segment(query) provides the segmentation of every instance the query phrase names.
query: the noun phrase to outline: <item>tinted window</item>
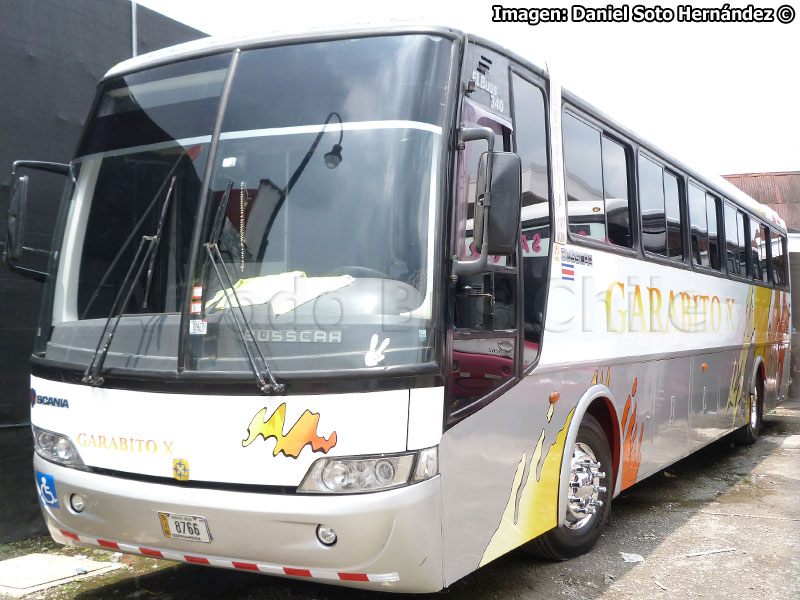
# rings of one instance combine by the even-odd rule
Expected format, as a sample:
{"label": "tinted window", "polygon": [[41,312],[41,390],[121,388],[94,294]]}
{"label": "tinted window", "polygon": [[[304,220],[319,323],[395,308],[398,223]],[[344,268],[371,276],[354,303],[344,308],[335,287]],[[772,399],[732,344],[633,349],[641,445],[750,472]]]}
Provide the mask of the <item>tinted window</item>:
{"label": "tinted window", "polygon": [[738,243],[737,258],[739,275],[744,277],[748,276],[747,259],[747,255],[748,241],[746,235],[746,226],[747,218],[741,211],[737,211],[736,219]]}
{"label": "tinted window", "polygon": [[563,135],[568,203],[569,227],[571,233],[601,241],[607,241],[604,205],[602,160],[601,155],[601,135],[599,131],[567,113],[563,121]]}
{"label": "tinted window", "polygon": [[769,229],[765,226],[761,225],[760,228],[761,232],[759,246],[759,254],[761,265],[761,280],[766,283],[769,283],[771,279],[770,275],[769,254],[770,236]]}
{"label": "tinted window", "polygon": [[726,244],[726,261],[728,273],[739,275],[738,250],[739,243],[738,240],[737,217],[737,211],[730,205],[726,203],[724,206],[725,232]]}
{"label": "tinted window", "polygon": [[627,247],[632,247],[628,182],[628,154],[623,146],[602,134],[598,129],[569,114],[565,114],[563,125],[564,150],[568,200],[569,230],[574,234]]}
{"label": "tinted window", "polygon": [[719,236],[719,227],[718,223],[719,215],[719,199],[707,194],[706,199],[708,234],[709,260],[711,269],[720,270],[722,263],[721,259],[722,251]]}
{"label": "tinted window", "polygon": [[762,226],[757,222],[751,219],[750,224],[751,250],[751,263],[752,267],[751,272],[754,280],[759,281],[764,277],[762,269],[762,264],[760,258],[760,248],[763,244],[761,234]]}
{"label": "tinted window", "polygon": [[[446,86],[449,77],[452,42],[431,36],[399,35],[280,46],[247,51],[241,54],[223,125],[223,131],[242,131],[322,123],[331,112],[335,111],[343,122],[386,120],[404,120],[436,124],[442,122],[447,101]],[[370,82],[362,88],[355,82]],[[337,120],[332,120],[334,131]],[[348,151],[343,143],[343,153]]]}
{"label": "tinted window", "polygon": [[603,136],[602,144],[603,156],[603,176],[607,222],[608,239],[613,244],[626,247],[631,247],[632,243],[629,208],[627,155],[623,146]]}
{"label": "tinted window", "polygon": [[709,266],[707,230],[707,218],[705,196],[705,192],[690,184],[689,189],[689,207],[691,232],[692,255],[694,264],[705,266]]}
{"label": "tinted window", "polygon": [[679,260],[683,260],[683,241],[681,221],[680,197],[678,180],[672,173],[664,172],[664,183],[665,203],[667,222],[667,237],[669,256]]}
{"label": "tinted window", "polygon": [[640,214],[641,212],[643,238],[642,240],[645,250],[666,256],[668,254],[663,173],[663,168],[640,154],[639,168]]}
{"label": "tinted window", "polygon": [[231,55],[219,55],[180,62],[116,78],[103,84],[97,100],[96,111],[82,136],[76,156],[82,156],[122,149],[159,144],[173,145],[176,140],[197,139],[211,134],[216,119],[220,96]]}
{"label": "tinted window", "polygon": [[775,285],[780,287],[784,287],[788,281],[787,277],[786,248],[786,238],[774,232],[772,234],[771,248],[772,254],[771,259],[773,278]]}

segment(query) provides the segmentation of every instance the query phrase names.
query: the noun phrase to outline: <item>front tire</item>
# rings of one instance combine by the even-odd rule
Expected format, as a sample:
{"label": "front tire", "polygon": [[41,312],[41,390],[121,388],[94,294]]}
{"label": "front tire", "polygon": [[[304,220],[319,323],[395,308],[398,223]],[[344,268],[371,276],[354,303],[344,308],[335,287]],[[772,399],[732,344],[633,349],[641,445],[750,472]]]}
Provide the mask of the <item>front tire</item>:
{"label": "front tire", "polygon": [[551,560],[563,561],[586,553],[594,546],[610,516],[613,475],[613,464],[608,442],[602,426],[593,416],[586,414],[581,422],[572,452],[570,474],[566,487],[568,494],[566,522],[531,541],[525,547],[527,551],[536,556]]}

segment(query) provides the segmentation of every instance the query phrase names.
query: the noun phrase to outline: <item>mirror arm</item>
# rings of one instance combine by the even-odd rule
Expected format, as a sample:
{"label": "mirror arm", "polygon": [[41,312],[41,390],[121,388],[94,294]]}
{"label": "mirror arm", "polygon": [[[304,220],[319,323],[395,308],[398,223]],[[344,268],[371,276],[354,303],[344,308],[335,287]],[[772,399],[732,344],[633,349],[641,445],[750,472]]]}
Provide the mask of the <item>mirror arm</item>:
{"label": "mirror arm", "polygon": [[46,281],[48,275],[47,273],[19,266],[15,264],[9,257],[4,244],[3,245],[3,250],[0,256],[0,260],[5,268],[12,272],[16,273],[27,278],[42,282]]}
{"label": "mirror arm", "polygon": [[4,265],[11,271],[32,280],[43,283],[47,280],[48,274],[43,272],[11,264],[5,260],[5,252],[4,255]]}
{"label": "mirror arm", "polygon": [[482,126],[466,128],[462,125],[459,131],[458,149],[463,150],[467,141],[483,140],[487,141],[489,157],[486,176],[487,186],[483,201],[483,221],[481,251],[477,259],[469,261],[461,261],[454,254],[451,275],[451,281],[456,282],[459,275],[475,274],[484,271],[488,262],[488,213],[491,202],[492,158],[495,134],[491,128]]}
{"label": "mirror arm", "polygon": [[70,165],[66,164],[44,161],[19,160],[12,162],[12,168],[11,173],[12,177],[15,175],[18,168],[31,168],[37,170],[46,171],[67,176],[70,174]]}

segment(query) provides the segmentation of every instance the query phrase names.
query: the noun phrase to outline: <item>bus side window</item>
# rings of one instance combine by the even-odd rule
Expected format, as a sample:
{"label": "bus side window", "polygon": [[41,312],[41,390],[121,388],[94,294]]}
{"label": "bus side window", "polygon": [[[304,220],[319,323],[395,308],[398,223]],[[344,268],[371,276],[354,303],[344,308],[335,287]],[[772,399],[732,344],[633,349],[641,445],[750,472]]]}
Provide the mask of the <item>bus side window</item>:
{"label": "bus side window", "polygon": [[523,366],[526,368],[533,363],[539,353],[543,329],[543,318],[546,297],[551,235],[544,96],[541,90],[515,73],[512,78],[515,122],[515,150],[522,160],[522,269],[524,295],[523,304],[524,338]]}
{"label": "bus side window", "polygon": [[761,234],[762,226],[757,222],[750,218],[751,250],[751,254],[752,276],[754,281],[762,281],[762,264],[760,258],[760,254],[759,247],[763,244]]}
{"label": "bus side window", "polygon": [[625,247],[632,247],[630,204],[628,185],[628,153],[625,147],[608,137],[599,130],[569,113],[565,113],[563,120],[563,136],[569,221],[569,230],[572,234]]}
{"label": "bus side window", "polygon": [[708,241],[709,267],[715,270],[720,270],[722,266],[722,254],[721,245],[719,237],[719,228],[720,200],[708,194],[706,194],[706,205],[708,229]]}
{"label": "bus side window", "polygon": [[663,173],[662,167],[640,153],[638,166],[639,176],[639,189],[640,211],[642,223],[643,245],[646,251],[666,256],[668,252]]}
{"label": "bus side window", "polygon": [[608,235],[608,241],[616,245],[630,248],[633,244],[631,230],[630,203],[628,187],[628,156],[624,147],[604,135],[602,139],[602,152],[604,195]]}
{"label": "bus side window", "polygon": [[786,269],[787,265],[786,256],[786,238],[776,232],[772,232],[772,241],[771,243],[772,255],[771,259],[773,278],[776,287],[785,287],[787,283],[787,278]]}
{"label": "bus side window", "polygon": [[668,256],[681,262],[684,258],[682,228],[681,225],[680,186],[678,178],[665,170],[664,175],[665,209],[666,207],[667,233]]}
{"label": "bus side window", "polygon": [[738,249],[739,245],[737,223],[737,213],[735,208],[726,202],[724,208],[725,231],[726,245],[726,257],[727,269],[729,274],[740,275],[738,259]]}
{"label": "bus side window", "polygon": [[709,266],[707,217],[705,197],[705,192],[693,185],[689,185],[689,207],[691,230],[691,240],[693,261],[694,265]]}
{"label": "bus side window", "polygon": [[769,257],[770,235],[769,229],[766,226],[760,225],[761,235],[759,249],[759,253],[761,265],[761,281],[765,283],[771,283]]}
{"label": "bus side window", "polygon": [[738,238],[738,251],[737,255],[738,265],[738,272],[742,277],[746,277],[749,275],[747,265],[748,244],[745,231],[746,231],[745,225],[747,217],[742,212],[737,210],[736,218],[736,222]]}

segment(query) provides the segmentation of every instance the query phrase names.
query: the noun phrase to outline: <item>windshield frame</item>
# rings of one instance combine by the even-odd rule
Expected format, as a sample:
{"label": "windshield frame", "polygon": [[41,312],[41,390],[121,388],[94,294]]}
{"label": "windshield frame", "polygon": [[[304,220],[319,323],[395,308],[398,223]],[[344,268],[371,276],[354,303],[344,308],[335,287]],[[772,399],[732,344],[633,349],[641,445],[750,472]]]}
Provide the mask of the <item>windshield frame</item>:
{"label": "windshield frame", "polygon": [[[207,225],[209,190],[225,112],[242,50],[307,43],[320,40],[340,40],[391,35],[424,34],[451,40],[449,79],[442,82],[448,89],[439,139],[434,145],[436,172],[431,173],[431,213],[436,219],[428,225],[428,261],[434,268],[425,304],[430,311],[433,357],[431,362],[404,365],[333,370],[274,371],[281,379],[292,383],[290,393],[320,393],[320,388],[302,383],[323,380],[329,381],[342,390],[387,389],[442,385],[443,351],[446,336],[444,314],[446,288],[446,232],[449,212],[447,200],[450,196],[450,145],[456,111],[457,87],[461,45],[454,42],[461,37],[452,31],[406,29],[393,33],[371,31],[371,35],[327,35],[302,38],[289,44],[281,40],[237,47],[233,52],[220,99],[218,112],[211,138],[197,211],[203,217],[196,219],[190,248],[188,273],[197,273],[199,249]],[[177,370],[169,370],[132,368],[112,365],[104,368],[105,386],[130,388],[134,378],[150,389],[166,386],[173,390],[175,384],[190,383],[201,385],[204,392],[215,382],[230,388],[231,384],[243,384],[242,393],[253,393],[251,371],[203,371],[187,368],[186,361],[193,282],[190,275],[183,284]],[[63,198],[59,226],[54,237],[51,267],[42,307],[41,323],[32,360],[36,372],[43,375],[57,371],[68,380],[74,380],[68,373],[78,376],[86,366],[44,358],[44,350],[52,327],[54,284],[57,278],[58,254],[64,234],[65,221],[71,198],[68,189]],[[94,115],[105,82],[120,75],[112,70],[100,83],[90,114]],[[153,67],[178,62],[173,59],[161,61],[127,73],[146,71]],[[220,48],[215,54],[226,54],[231,48]],[[191,390],[200,391],[195,384]]]}

